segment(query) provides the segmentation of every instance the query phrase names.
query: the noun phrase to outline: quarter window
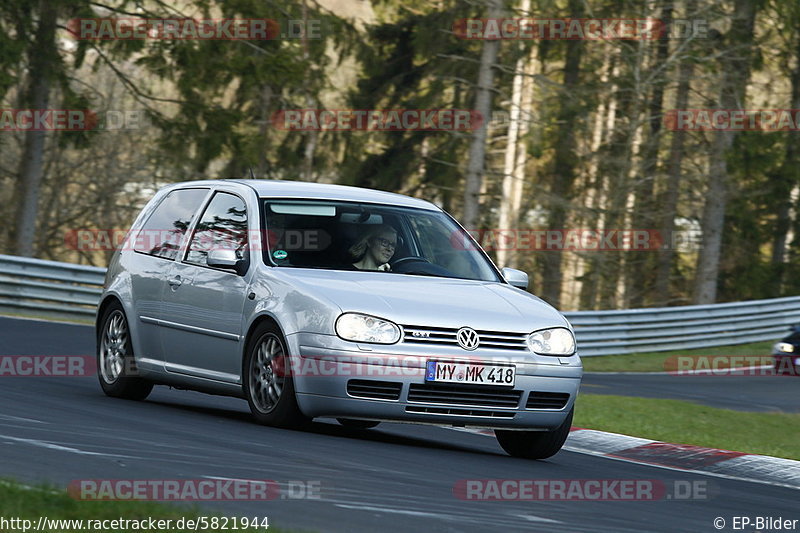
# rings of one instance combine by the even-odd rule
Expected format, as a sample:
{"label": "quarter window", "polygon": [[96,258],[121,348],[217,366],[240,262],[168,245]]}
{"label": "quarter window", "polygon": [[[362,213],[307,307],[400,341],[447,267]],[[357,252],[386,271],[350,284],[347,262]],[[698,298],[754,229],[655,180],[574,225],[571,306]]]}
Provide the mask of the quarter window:
{"label": "quarter window", "polygon": [[170,192],[160,203],[137,234],[133,247],[136,251],[171,260],[175,259],[184,242],[185,236],[194,216],[208,192],[208,189],[181,189]]}

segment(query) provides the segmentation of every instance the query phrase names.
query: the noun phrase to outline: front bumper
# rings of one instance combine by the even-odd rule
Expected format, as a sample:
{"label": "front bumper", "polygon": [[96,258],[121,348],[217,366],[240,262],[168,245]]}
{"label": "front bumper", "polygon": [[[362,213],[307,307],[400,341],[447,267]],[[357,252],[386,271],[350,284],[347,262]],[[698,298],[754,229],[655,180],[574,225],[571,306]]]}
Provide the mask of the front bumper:
{"label": "front bumper", "polygon": [[[298,334],[287,338],[293,358],[292,369],[299,408],[309,417],[340,417],[456,426],[536,430],[550,430],[560,426],[573,406],[580,384],[582,368],[578,356],[566,358],[548,358],[543,362],[530,354],[496,351],[479,354],[455,351],[451,349],[397,345],[385,347],[376,352],[337,338],[318,335]],[[466,360],[474,362],[514,364],[517,370],[514,388],[483,385],[433,384],[424,382],[424,369],[426,360]]]}

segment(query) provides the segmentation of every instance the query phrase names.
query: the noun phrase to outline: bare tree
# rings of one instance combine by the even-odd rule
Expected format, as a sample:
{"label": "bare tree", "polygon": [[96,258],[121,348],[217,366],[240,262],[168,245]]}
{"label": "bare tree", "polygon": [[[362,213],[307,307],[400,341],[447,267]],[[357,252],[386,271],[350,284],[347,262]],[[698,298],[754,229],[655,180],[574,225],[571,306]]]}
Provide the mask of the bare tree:
{"label": "bare tree", "polygon": [[[559,125],[555,140],[554,160],[550,179],[551,204],[547,222],[547,230],[559,231],[564,229],[567,218],[567,208],[573,193],[572,189],[576,176],[576,137],[582,100],[578,93],[580,85],[580,70],[584,47],[584,42],[580,40],[571,40],[566,42],[566,52],[561,104],[558,114]],[[543,282],[542,297],[556,307],[560,306],[563,276],[562,269],[562,254],[557,251],[546,253],[543,257]],[[582,0],[570,0],[569,5],[570,17],[582,19],[584,6]]]}
{"label": "bare tree", "polygon": [[[791,190],[800,183],[800,147],[795,141],[793,132],[790,132],[786,144],[784,158],[774,180],[776,190],[775,194],[778,199],[778,206],[775,233],[773,238],[771,254],[771,262],[774,273],[771,280],[771,295],[776,297],[781,295],[786,271],[786,253],[788,236],[791,225]],[[791,76],[792,89],[790,109],[800,109],[800,29],[796,28],[794,34],[795,43],[794,66]]]}
{"label": "bare tree", "polygon": [[[708,185],[702,223],[703,241],[698,257],[693,300],[697,304],[710,304],[716,301],[718,277],[722,243],[722,235],[729,189],[729,174],[726,157],[736,135],[735,131],[719,131],[714,133],[711,146]],[[758,4],[749,0],[735,0],[731,26],[725,39],[727,46],[719,61],[721,75],[718,105],[719,109],[731,109],[742,108],[745,100],[746,87],[750,77],[750,72],[754,27]]]}
{"label": "bare tree", "polygon": [[[609,88],[603,91],[598,99],[591,139],[589,147],[590,155],[587,168],[588,218],[591,227],[600,230],[602,222],[601,214],[606,208],[607,193],[605,185],[605,172],[598,172],[602,155],[599,149],[614,136],[617,110],[617,90],[616,79],[619,73],[619,64],[615,55],[610,47],[606,46],[600,80],[602,90],[610,84]],[[594,309],[596,304],[599,288],[601,253],[589,252],[585,254],[581,285],[579,305],[581,309]]]}
{"label": "bare tree", "polygon": [[[652,70],[651,93],[647,106],[645,137],[642,147],[639,170],[639,178],[635,182],[634,207],[632,215],[632,229],[652,229],[656,226],[655,179],[657,173],[663,109],[664,91],[667,79],[667,66],[669,54],[669,40],[665,34],[656,46],[655,60]],[[651,294],[654,280],[654,263],[651,253],[633,255],[629,254],[626,263],[626,295],[627,305],[631,307],[642,307],[645,301],[645,295]],[[671,0],[662,3],[661,20],[666,29],[672,27],[673,7]]]}
{"label": "bare tree", "polygon": [[[685,154],[684,148],[687,132],[677,130],[672,133],[666,165],[666,181],[663,192],[660,196],[659,204],[661,211],[660,232],[663,238],[668,240],[658,252],[654,298],[657,305],[667,305],[671,302],[670,293],[670,282],[673,264],[676,255],[672,245],[682,174],[682,165]],[[686,56],[681,60],[678,70],[678,83],[675,99],[675,109],[686,109],[689,101],[689,95],[694,69],[694,59],[690,56]],[[697,12],[697,0],[687,0],[685,9],[687,18]]]}
{"label": "bare tree", "polygon": [[[29,128],[25,134],[23,153],[20,160],[15,195],[18,205],[15,217],[13,245],[15,254],[23,256],[33,256],[37,223],[39,192],[42,180],[46,132]],[[40,0],[38,7],[39,18],[34,38],[28,48],[27,54],[29,65],[28,84],[23,101],[25,105],[35,110],[46,110],[49,104],[51,88],[58,61],[55,37],[57,14],[56,8],[48,0]]]}
{"label": "bare tree", "polygon": [[[485,167],[487,130],[489,118],[491,113],[494,69],[501,41],[494,39],[484,41],[479,62],[479,67],[474,109],[483,119],[483,123],[473,132],[470,144],[464,191],[463,225],[470,230],[477,228],[479,223],[480,195]],[[502,2],[498,0],[487,0],[487,15],[489,19],[499,19],[502,13]]]}
{"label": "bare tree", "polygon": [[[520,160],[519,153],[525,151],[524,145],[519,142],[522,127],[521,121],[523,110],[522,103],[526,88],[526,58],[523,53],[516,62],[512,85],[512,93],[510,105],[510,120],[504,158],[504,164],[502,186],[502,192],[499,209],[499,228],[505,230],[513,229],[517,225],[520,201],[519,197],[522,191],[521,182],[524,178],[524,170],[518,172],[516,168]],[[506,246],[500,246],[497,252],[497,261],[500,266],[505,266],[509,263],[508,258],[512,256]],[[521,13],[526,16],[530,13],[531,0],[522,0],[519,8]],[[536,50],[535,44],[531,49]]]}
{"label": "bare tree", "polygon": [[[646,71],[646,43],[641,39],[636,44],[623,45],[621,49],[622,61],[626,66],[622,73],[618,100],[620,105],[619,114],[624,121],[611,138],[605,168],[608,173],[607,195],[608,199],[604,216],[603,226],[605,231],[619,230],[625,227],[629,218],[629,202],[631,198],[631,188],[632,176],[641,143],[642,117],[647,86],[642,74]],[[604,251],[600,269],[599,302],[602,308],[614,308],[618,306],[624,282],[623,251]]]}

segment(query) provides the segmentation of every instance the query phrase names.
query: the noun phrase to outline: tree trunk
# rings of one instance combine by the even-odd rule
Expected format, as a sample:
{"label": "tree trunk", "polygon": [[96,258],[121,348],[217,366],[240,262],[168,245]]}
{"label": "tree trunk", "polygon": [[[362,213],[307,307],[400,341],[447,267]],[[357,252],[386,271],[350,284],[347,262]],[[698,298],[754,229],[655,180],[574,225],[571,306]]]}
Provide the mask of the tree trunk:
{"label": "tree trunk", "polygon": [[[26,130],[15,190],[16,210],[13,242],[15,255],[30,257],[34,255],[38,202],[43,172],[44,150],[46,138],[46,131]],[[39,19],[33,42],[29,46],[27,54],[29,63],[28,84],[24,101],[26,107],[36,110],[48,109],[51,79],[56,69],[57,55],[55,36],[57,13],[55,8],[46,0],[39,2]]]}
{"label": "tree trunk", "polygon": [[[653,80],[652,91],[648,106],[648,122],[647,137],[644,143],[641,157],[640,176],[635,188],[635,196],[632,224],[632,230],[650,230],[656,228],[656,205],[654,197],[654,183],[657,172],[663,108],[664,90],[667,79],[665,68],[657,79]],[[646,294],[651,294],[655,276],[653,255],[648,251],[628,253],[626,264],[626,298],[628,306],[634,308],[644,307]],[[657,45],[655,64],[656,68],[662,68],[668,62],[670,40],[664,35]],[[666,0],[663,4],[660,19],[666,28],[672,27],[673,9],[672,0]]]}
{"label": "tree trunk", "polygon": [[[317,145],[319,132],[315,129],[312,129],[306,133],[305,145],[303,152],[303,161],[300,174],[302,181],[317,181],[313,177],[314,157]],[[303,53],[302,56],[304,62],[308,62],[309,56],[308,38],[305,28],[308,28],[308,7],[306,1],[303,0],[302,11],[303,25],[304,29],[301,36]],[[304,87],[306,109],[313,109],[318,105],[314,98],[309,90],[309,80]],[[306,74],[310,74],[307,69]]]}
{"label": "tree trunk", "polygon": [[[516,172],[519,152],[525,152],[525,145],[520,145],[519,138],[521,127],[522,106],[523,94],[525,87],[526,61],[525,54],[522,54],[516,62],[512,86],[512,94],[510,106],[510,120],[508,129],[507,142],[504,157],[504,166],[501,197],[499,209],[498,224],[498,229],[513,231],[517,229],[518,209],[513,208],[519,205],[514,193],[521,194],[521,187],[514,186],[521,173],[524,180],[524,172]],[[509,257],[515,254],[505,246],[500,245],[497,251],[497,264],[501,267],[507,266]],[[523,16],[528,16],[530,9],[530,0],[521,0],[520,9]],[[536,50],[535,42],[531,49]]]}
{"label": "tree trunk", "polygon": [[[600,95],[590,148],[592,156],[588,165],[588,177],[590,190],[589,205],[591,220],[590,228],[602,231],[601,214],[605,208],[605,178],[604,173],[598,172],[602,155],[600,150],[604,143],[613,137],[615,129],[617,104],[616,98],[618,86],[613,81],[606,94]],[[598,252],[590,252],[585,255],[585,266],[581,281],[580,304],[580,309],[594,309],[597,303],[602,255]],[[617,80],[619,66],[610,49],[606,49],[601,77],[601,86],[604,87],[612,80]]]}
{"label": "tree trunk", "polygon": [[[716,301],[722,239],[729,184],[726,156],[733,143],[736,133],[732,131],[713,132],[710,159],[708,186],[702,224],[703,239],[698,258],[693,299],[695,304],[710,304]],[[753,34],[757,5],[750,0],[736,0],[732,17],[732,23],[726,41],[726,51],[720,59],[721,81],[719,103],[719,109],[734,109],[743,108],[746,86],[749,81]]]}
{"label": "tree trunk", "polygon": [[[625,73],[619,96],[620,108],[619,115],[626,120],[626,126],[617,129],[610,146],[608,161],[609,182],[608,187],[608,208],[605,213],[603,228],[605,232],[625,229],[627,222],[631,192],[632,169],[641,144],[642,110],[645,90],[641,83],[644,61],[645,41],[639,41],[635,50],[623,51],[622,64],[631,66]],[[633,252],[617,251],[601,252],[605,256],[602,262],[599,295],[600,309],[612,309],[620,306],[620,296],[624,294],[623,264],[624,254]]]}
{"label": "tree trunk", "polygon": [[[535,86],[534,77],[540,73],[540,61],[538,55],[538,44],[532,46],[525,69],[522,92],[519,138],[518,148],[516,152],[516,163],[514,167],[511,196],[510,217],[516,227],[519,227],[521,209],[525,183],[530,183],[532,188],[535,175],[535,169],[528,169],[528,143],[534,118],[533,107]],[[514,249],[510,257],[510,266],[516,269],[519,265],[519,249]]]}
{"label": "tree trunk", "polygon": [[262,141],[261,149],[259,151],[258,163],[256,173],[256,177],[261,178],[267,177],[270,169],[268,156],[270,143],[270,133],[272,125],[270,123],[270,111],[273,92],[270,85],[265,84],[261,86],[259,106],[260,108],[259,137]]}
{"label": "tree trunk", "polygon": [[[788,132],[784,159],[775,179],[775,196],[778,200],[777,217],[771,252],[771,262],[773,273],[770,284],[770,295],[775,298],[782,295],[786,267],[785,263],[786,245],[791,224],[791,191],[800,181],[800,149],[794,137],[794,132]],[[796,30],[795,65],[791,78],[792,82],[791,109],[800,109],[800,31]]]}
{"label": "tree trunk", "polygon": [[[566,42],[566,52],[564,68],[564,80],[560,107],[557,121],[560,126],[556,136],[553,168],[551,179],[550,209],[547,224],[547,230],[560,231],[564,229],[567,219],[567,210],[572,194],[572,187],[576,177],[576,137],[577,123],[582,107],[582,100],[578,95],[580,80],[580,68],[584,46],[584,42],[580,40],[571,40]],[[543,281],[542,298],[555,307],[559,307],[561,302],[561,291],[563,278],[562,265],[563,252],[559,250],[543,252]],[[583,0],[569,0],[570,18],[583,18]]]}
{"label": "tree trunk", "polygon": [[[467,229],[477,229],[479,224],[480,194],[485,166],[486,140],[489,120],[491,113],[491,99],[493,87],[493,71],[500,45],[500,40],[484,40],[480,59],[474,109],[483,117],[483,124],[473,132],[469,152],[464,191],[464,204],[462,222]],[[488,12],[487,16],[491,19],[500,18],[502,13],[502,2],[498,0],[487,0]]]}
{"label": "tree trunk", "polygon": [[[677,130],[672,133],[667,164],[667,178],[665,189],[659,202],[661,209],[660,233],[664,242],[658,253],[657,274],[655,284],[655,297],[656,305],[665,306],[670,303],[670,282],[673,262],[675,255],[673,234],[675,230],[675,218],[677,214],[677,209],[682,172],[682,165],[684,154],[684,146],[687,133],[683,131]],[[678,72],[678,84],[675,100],[675,109],[687,109],[691,84],[694,68],[694,63],[692,57],[686,57],[681,62]],[[686,19],[690,18],[697,10],[696,0],[689,0],[686,4]]]}

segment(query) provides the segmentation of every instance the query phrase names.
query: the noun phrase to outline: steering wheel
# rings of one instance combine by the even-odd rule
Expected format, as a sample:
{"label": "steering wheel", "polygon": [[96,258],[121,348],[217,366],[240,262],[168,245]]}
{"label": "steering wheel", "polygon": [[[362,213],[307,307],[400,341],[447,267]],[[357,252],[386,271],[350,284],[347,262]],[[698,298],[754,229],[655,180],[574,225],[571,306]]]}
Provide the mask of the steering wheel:
{"label": "steering wheel", "polygon": [[424,262],[426,263],[430,263],[430,261],[424,257],[414,256],[407,256],[409,257],[404,257],[390,263],[393,269],[400,265],[414,261]]}

